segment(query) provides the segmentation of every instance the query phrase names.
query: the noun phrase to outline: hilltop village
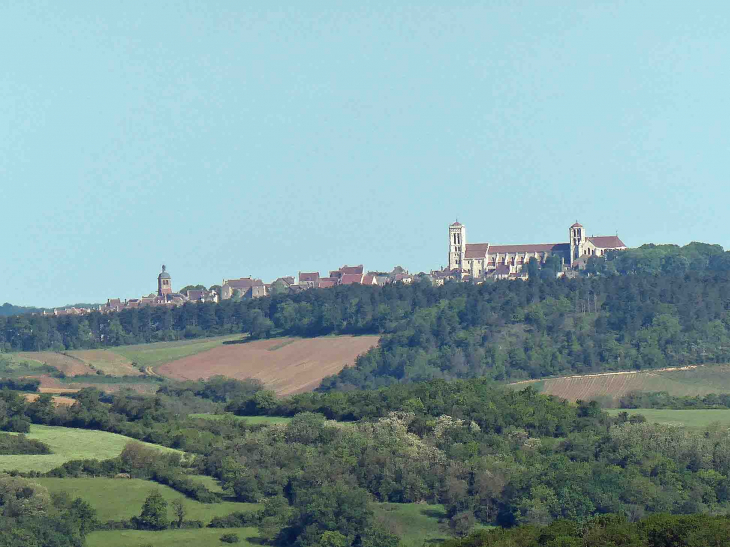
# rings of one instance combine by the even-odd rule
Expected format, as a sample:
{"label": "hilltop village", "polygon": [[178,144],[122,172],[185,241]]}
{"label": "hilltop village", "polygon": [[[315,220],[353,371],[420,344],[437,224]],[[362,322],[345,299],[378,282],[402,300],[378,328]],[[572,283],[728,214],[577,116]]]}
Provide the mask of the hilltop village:
{"label": "hilltop village", "polygon": [[[449,280],[479,283],[491,280],[528,278],[528,264],[532,258],[540,265],[550,264],[557,276],[572,276],[585,267],[589,258],[602,256],[609,251],[623,250],[627,248],[618,236],[588,236],[584,227],[576,221],[568,230],[568,241],[556,243],[493,245],[489,243],[467,243],[466,225],[456,221],[448,226],[448,266],[425,273],[411,274],[399,265],[389,272],[365,271],[364,265],[351,266],[345,265],[323,276],[318,272],[298,272],[297,276],[283,276],[269,283],[253,277],[223,279],[220,285],[214,285],[207,289],[202,286],[187,287],[177,292],[173,290],[172,278],[164,264],[157,278],[157,290],[148,295],[130,299],[113,298],[95,310],[109,312],[148,306],[178,306],[188,302],[215,302],[232,299],[254,299],[278,293],[293,293],[310,289],[322,289],[354,284],[383,286],[389,283],[408,283],[425,278],[437,286]],[[73,307],[50,312],[55,315],[78,315],[88,313],[93,309]]]}

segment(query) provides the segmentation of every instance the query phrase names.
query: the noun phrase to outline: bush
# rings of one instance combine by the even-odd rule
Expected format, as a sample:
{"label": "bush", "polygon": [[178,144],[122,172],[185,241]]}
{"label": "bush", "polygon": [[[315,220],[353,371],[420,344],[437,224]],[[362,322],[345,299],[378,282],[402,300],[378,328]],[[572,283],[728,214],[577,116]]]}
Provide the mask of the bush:
{"label": "bush", "polygon": [[229,533],[221,536],[220,540],[221,542],[230,543],[239,543],[240,539],[238,535],[234,533]]}
{"label": "bush", "polygon": [[261,523],[262,516],[260,511],[252,511],[250,512],[235,512],[225,516],[217,517],[213,517],[208,527],[213,528],[238,528],[252,526],[257,526]]}

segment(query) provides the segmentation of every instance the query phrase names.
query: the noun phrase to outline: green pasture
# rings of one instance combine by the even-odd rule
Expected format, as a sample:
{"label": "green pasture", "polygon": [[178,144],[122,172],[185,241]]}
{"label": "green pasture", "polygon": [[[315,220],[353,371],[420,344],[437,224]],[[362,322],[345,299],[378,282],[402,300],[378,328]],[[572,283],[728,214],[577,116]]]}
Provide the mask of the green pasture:
{"label": "green pasture", "polygon": [[[128,437],[113,433],[90,430],[69,428],[57,426],[32,425],[27,437],[44,442],[50,447],[52,453],[45,455],[18,455],[0,456],[0,469],[5,471],[16,470],[23,472],[35,471],[46,472],[70,460],[83,459],[97,459],[101,460],[113,458],[119,455],[127,443],[135,440]],[[162,451],[178,451],[157,445],[142,443],[148,446],[156,448]]]}
{"label": "green pasture", "polygon": [[148,367],[156,367],[171,361],[206,351],[222,345],[226,341],[240,340],[243,335],[237,334],[210,338],[165,342],[114,347],[109,349],[136,364],[141,369]]}
{"label": "green pasture", "polygon": [[724,425],[730,425],[730,409],[679,410],[665,409],[607,409],[606,411],[613,416],[617,415],[621,412],[626,412],[630,415],[640,414],[645,416],[648,422],[671,425],[678,425],[690,427],[706,427],[712,424],[717,423]]}
{"label": "green pasture", "polygon": [[29,376],[52,373],[57,371],[54,367],[47,365],[42,362],[15,354],[4,354],[0,356],[0,377],[7,378],[17,378],[25,376]]}
{"label": "green pasture", "polygon": [[187,475],[187,478],[199,483],[206,487],[209,491],[217,493],[223,493],[223,490],[218,480],[212,477],[205,475]]}
{"label": "green pasture", "polygon": [[[52,493],[65,491],[73,498],[79,497],[91,504],[96,509],[98,518],[102,521],[127,519],[139,514],[146,497],[154,490],[158,490],[169,504],[176,499],[182,499],[186,509],[185,520],[201,520],[206,526],[213,517],[224,516],[234,512],[250,511],[260,508],[257,504],[224,501],[220,503],[206,504],[190,499],[169,487],[150,481],[137,479],[93,478],[40,478],[32,480],[46,487]],[[174,518],[172,509],[168,506],[169,517]]]}
{"label": "green pasture", "polygon": [[248,538],[255,538],[258,530],[252,526],[247,528],[232,528],[226,529],[210,528],[155,531],[120,530],[110,531],[99,531],[93,532],[87,536],[86,547],[142,547],[146,546],[159,547],[221,547],[229,544],[220,541],[220,537],[225,534],[234,533],[238,535],[241,541],[232,545],[243,547],[259,547],[261,543],[247,541]]}
{"label": "green pasture", "polygon": [[253,416],[239,416],[229,413],[221,414],[201,413],[199,414],[190,414],[188,417],[211,420],[220,420],[226,418],[232,418],[236,420],[244,420],[248,423],[253,425],[262,424],[268,425],[283,424],[290,422],[292,418],[288,417]]}
{"label": "green pasture", "polygon": [[439,520],[446,517],[446,512],[443,505],[432,505],[413,503],[377,503],[372,506],[377,518],[382,521],[389,530],[401,539],[401,547],[421,547],[427,543],[434,543],[452,538],[449,534],[440,529]]}

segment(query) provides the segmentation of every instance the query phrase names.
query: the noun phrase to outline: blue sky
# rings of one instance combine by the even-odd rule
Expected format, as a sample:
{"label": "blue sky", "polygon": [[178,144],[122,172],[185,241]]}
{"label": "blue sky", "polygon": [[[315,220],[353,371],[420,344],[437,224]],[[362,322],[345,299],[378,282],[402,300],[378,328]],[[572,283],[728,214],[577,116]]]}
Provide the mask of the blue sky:
{"label": "blue sky", "polygon": [[363,262],[368,269],[389,269],[398,263],[415,272],[445,265],[448,224],[458,217],[467,227],[469,241],[499,244],[567,241],[567,229],[577,219],[596,235],[619,234],[626,244],[702,241],[730,246],[730,227],[726,217],[728,192],[730,3],[691,2],[343,1],[92,2],[0,1],[0,201],[4,223],[0,269],[0,302],[47,306],[135,297],[153,291],[161,263],[167,264],[175,287],[249,275],[269,279]]}

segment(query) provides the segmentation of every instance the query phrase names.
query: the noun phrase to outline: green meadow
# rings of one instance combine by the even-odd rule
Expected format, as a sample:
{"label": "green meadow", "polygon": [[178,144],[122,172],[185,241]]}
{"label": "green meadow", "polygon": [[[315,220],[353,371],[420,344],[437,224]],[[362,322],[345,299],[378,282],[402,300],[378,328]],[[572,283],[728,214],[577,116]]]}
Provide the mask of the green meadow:
{"label": "green meadow", "polygon": [[621,412],[626,412],[630,415],[640,414],[645,416],[648,422],[671,425],[678,425],[690,427],[706,427],[712,424],[717,423],[723,425],[730,425],[730,409],[677,410],[667,409],[607,409],[606,411],[613,416],[617,415]]}
{"label": "green meadow", "polygon": [[238,416],[230,413],[220,414],[200,413],[202,414],[191,414],[190,417],[211,420],[220,420],[226,418],[232,418],[236,420],[244,420],[249,424],[255,425],[262,424],[269,425],[289,423],[292,419],[288,417],[252,416]]}
{"label": "green meadow", "polygon": [[213,528],[154,531],[121,530],[111,531],[101,531],[93,532],[87,536],[86,547],[211,547],[220,547],[228,544],[219,541],[222,535],[233,533],[237,534],[241,541],[232,545],[243,547],[261,546],[260,542],[249,542],[247,538],[255,538],[257,534],[257,529],[252,527],[246,528],[231,528],[227,529]]}
{"label": "green meadow", "polygon": [[446,512],[443,505],[432,505],[413,503],[378,503],[373,505],[373,509],[377,518],[392,532],[401,538],[401,547],[421,547],[426,544],[445,540],[451,537],[449,533],[440,529],[439,520],[446,517]]}
{"label": "green meadow", "polygon": [[[89,478],[38,478],[32,480],[46,487],[51,493],[65,491],[73,498],[79,497],[88,502],[96,509],[98,518],[102,521],[127,519],[139,514],[146,497],[154,490],[158,490],[168,503],[176,499],[182,499],[186,510],[185,520],[201,520],[206,526],[213,517],[224,516],[234,512],[251,511],[260,508],[258,504],[224,501],[220,503],[206,504],[190,499],[169,487],[150,481],[137,479]],[[172,510],[168,508],[170,519],[174,516]]]}
{"label": "green meadow", "polygon": [[[33,471],[46,472],[70,460],[83,459],[97,459],[102,460],[116,457],[120,454],[126,444],[134,439],[118,434],[92,430],[78,429],[55,426],[33,425],[26,437],[44,442],[50,447],[52,453],[45,455],[0,455],[0,470],[8,471],[13,470],[24,472]],[[141,443],[156,448],[162,451],[179,451],[147,443]]]}

